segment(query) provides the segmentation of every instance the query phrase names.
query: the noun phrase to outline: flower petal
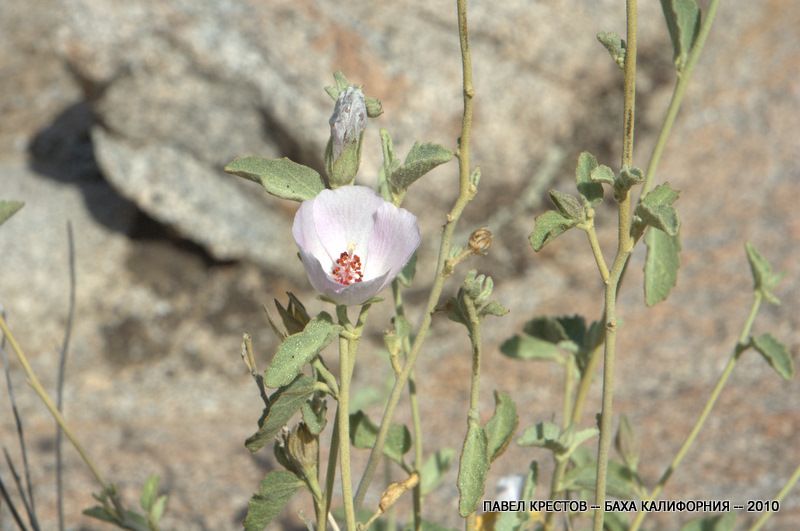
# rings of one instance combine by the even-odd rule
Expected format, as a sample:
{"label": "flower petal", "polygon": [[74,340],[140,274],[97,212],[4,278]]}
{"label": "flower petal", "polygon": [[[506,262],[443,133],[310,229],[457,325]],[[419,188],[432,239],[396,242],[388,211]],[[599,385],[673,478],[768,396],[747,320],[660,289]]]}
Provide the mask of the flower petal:
{"label": "flower petal", "polygon": [[403,268],[419,245],[421,240],[420,233],[416,217],[408,211],[397,207],[385,201],[375,213],[373,230],[367,246],[366,261],[364,269],[364,280],[370,280],[388,271],[386,283],[390,282]]}
{"label": "flower petal", "polygon": [[372,189],[362,186],[346,186],[331,190],[323,190],[312,200],[314,224],[320,241],[332,262],[336,260],[342,252],[349,250],[348,246],[355,245],[353,251],[363,259],[367,249],[367,244],[373,225],[373,215],[385,201],[376,194]]}
{"label": "flower petal", "polygon": [[317,291],[333,300],[337,303],[349,306],[361,304],[373,296],[384,287],[387,282],[387,274],[385,273],[373,279],[345,286],[335,281],[326,271],[316,257],[301,250],[300,254],[310,282]]}
{"label": "flower petal", "polygon": [[313,212],[313,201],[304,201],[300,206],[295,215],[292,228],[293,236],[302,256],[304,254],[316,257],[324,270],[331,270],[333,262],[325,250],[319,237],[315,226]]}

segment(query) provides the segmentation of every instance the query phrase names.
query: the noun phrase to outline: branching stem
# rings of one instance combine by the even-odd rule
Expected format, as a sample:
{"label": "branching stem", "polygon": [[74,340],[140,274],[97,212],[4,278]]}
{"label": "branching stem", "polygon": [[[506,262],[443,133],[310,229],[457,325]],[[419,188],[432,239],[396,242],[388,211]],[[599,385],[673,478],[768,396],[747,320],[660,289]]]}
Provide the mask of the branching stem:
{"label": "branching stem", "polygon": [[[667,468],[662,474],[657,484],[649,495],[644,498],[647,502],[654,500],[660,495],[669,479],[680,464],[696,439],[728,380],[741,354],[748,348],[751,329],[762,301],[762,295],[757,291],[750,311],[733,352],[703,409],[690,432]],[[631,524],[630,531],[637,531],[648,513],[644,511],[639,511]]]}
{"label": "branching stem", "polygon": [[462,125],[458,151],[459,171],[459,194],[446,219],[442,234],[434,280],[423,317],[402,370],[396,380],[386,405],[375,444],[372,449],[355,497],[355,507],[360,507],[373,477],[382,454],[391,421],[431,325],[433,314],[438,303],[448,273],[445,266],[450,253],[454,231],[464,209],[476,193],[476,188],[470,181],[470,144],[472,123],[474,90],[472,82],[472,70],[468,36],[466,0],[457,0],[458,22],[462,62],[463,106]]}

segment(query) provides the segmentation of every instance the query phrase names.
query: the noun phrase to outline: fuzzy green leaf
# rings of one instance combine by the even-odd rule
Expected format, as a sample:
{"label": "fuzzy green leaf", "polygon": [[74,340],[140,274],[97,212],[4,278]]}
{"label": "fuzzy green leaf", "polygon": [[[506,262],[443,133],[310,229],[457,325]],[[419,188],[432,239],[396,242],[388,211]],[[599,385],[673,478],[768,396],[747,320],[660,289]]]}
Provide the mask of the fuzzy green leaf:
{"label": "fuzzy green leaf", "polygon": [[681,531],[732,531],[735,527],[736,517],[736,513],[732,512],[719,514],[695,519],[689,522],[681,528]]}
{"label": "fuzzy green leaf", "polygon": [[613,186],[615,183],[615,175],[612,169],[605,165],[599,165],[592,170],[589,177],[592,182],[603,184],[602,183],[608,184]]}
{"label": "fuzzy green leaf", "polygon": [[513,435],[518,425],[519,419],[514,402],[508,394],[494,391],[495,405],[495,410],[493,415],[485,425],[485,431],[487,435],[488,460],[492,462],[504,452],[510,442]]}
{"label": "fuzzy green leaf", "polygon": [[516,335],[502,343],[500,350],[503,354],[511,358],[523,360],[542,360],[563,362],[563,355],[555,344],[533,337],[526,335]]}
{"label": "fuzzy green leaf", "polygon": [[615,445],[617,450],[627,467],[634,471],[637,470],[639,458],[639,442],[626,415],[622,415],[615,440]]}
{"label": "fuzzy green leaf", "polygon": [[526,429],[517,441],[520,446],[530,446],[546,448],[558,453],[566,451],[568,447],[564,445],[560,439],[561,433],[560,429],[556,424],[549,422],[540,422]]}
{"label": "fuzzy green leaf", "polygon": [[644,288],[646,305],[652,306],[666,299],[676,283],[678,271],[680,264],[680,242],[679,235],[671,236],[656,228],[651,228],[645,236],[645,243],[647,247],[647,256],[644,268]]}
{"label": "fuzzy green leaf", "polygon": [[452,152],[446,148],[440,145],[431,143],[415,143],[409,152],[403,164],[391,173],[389,180],[394,189],[401,191],[407,190],[415,181],[432,170],[436,167],[451,160],[453,156]]}
{"label": "fuzzy green leaf", "polygon": [[752,339],[753,346],[783,379],[792,380],[794,372],[793,360],[785,346],[770,334],[766,333]]}
{"label": "fuzzy green leaf", "polygon": [[769,262],[757,251],[753,245],[748,242],[745,245],[748,261],[750,265],[754,283],[754,291],[760,292],[767,301],[777,305],[780,304],[780,299],[774,295],[773,291],[782,278],[782,274],[773,272],[772,268]]}
{"label": "fuzzy green leaf", "polygon": [[476,511],[478,503],[484,494],[486,476],[489,468],[488,450],[488,443],[486,433],[477,423],[470,422],[461,454],[457,484],[460,495],[459,500],[459,514],[464,518]]}
{"label": "fuzzy green leaf", "polygon": [[417,258],[417,253],[415,252],[400,272],[397,278],[403,285],[407,287],[411,285],[415,276],[416,272]]}
{"label": "fuzzy green leaf", "polygon": [[451,448],[444,448],[434,453],[424,464],[420,470],[420,488],[423,496],[433,491],[444,478],[445,473],[449,470],[456,452]]}
{"label": "fuzzy green leaf", "polygon": [[0,200],[0,226],[24,206],[24,202],[14,201]]}
{"label": "fuzzy green leaf", "polygon": [[243,524],[246,531],[262,531],[281,511],[298,489],[303,486],[303,482],[293,474],[287,471],[274,471],[267,474],[260,484],[258,493],[254,494],[249,501],[247,513]]}
{"label": "fuzzy green leaf", "polygon": [[233,174],[261,184],[268,193],[280,198],[297,201],[302,201],[313,198],[326,187],[322,178],[314,169],[294,162],[285,157],[280,159],[267,159],[255,156],[249,156],[235,159],[224,168],[225,173]]}
{"label": "fuzzy green leaf", "polygon": [[584,209],[579,199],[569,194],[561,192],[557,190],[550,190],[549,195],[551,200],[558,210],[562,214],[570,219],[581,221],[585,219],[585,214]]}
{"label": "fuzzy green leaf", "polygon": [[308,323],[302,331],[289,336],[282,342],[264,374],[264,382],[269,387],[275,388],[287,385],[300,373],[304,365],[311,361],[327,346],[337,337],[341,327],[331,322],[331,317],[323,312]]}
{"label": "fuzzy green leaf", "polygon": [[595,157],[590,152],[582,152],[579,156],[575,174],[577,187],[580,194],[590,203],[594,203],[602,200],[603,196],[603,189],[601,184],[593,181],[591,178],[592,171],[599,166]]}
{"label": "fuzzy green leaf", "polygon": [[539,251],[548,243],[567,230],[573,227],[577,224],[576,220],[571,219],[556,211],[550,210],[536,217],[533,231],[528,238],[534,251]]}
{"label": "fuzzy green leaf", "polygon": [[270,396],[270,406],[265,409],[259,422],[259,428],[257,432],[246,440],[245,445],[251,452],[255,452],[270,442],[288,422],[293,415],[299,410],[305,402],[314,392],[314,379],[307,376],[300,376],[289,385],[278,390]]}
{"label": "fuzzy green leaf", "polygon": [[[608,464],[607,489],[607,494],[613,497],[625,499],[631,499],[637,496],[637,486],[635,477],[632,472],[617,461],[609,460]],[[584,490],[595,491],[596,463],[592,459],[583,465],[575,467],[567,473],[561,486],[562,489],[573,490]]]}
{"label": "fuzzy green leaf", "polygon": [[616,32],[600,32],[595,36],[598,40],[607,50],[615,62],[620,68],[624,68],[624,63],[626,52],[626,43]]}
{"label": "fuzzy green leaf", "polygon": [[149,512],[148,519],[156,524],[160,521],[165,511],[166,507],[166,503],[168,498],[165,494],[157,498],[153,504]]}
{"label": "fuzzy green leaf", "polygon": [[383,113],[382,105],[380,100],[376,98],[372,97],[365,97],[365,103],[367,111],[367,116],[370,118],[375,118],[379,116]]}
{"label": "fuzzy green leaf", "polygon": [[677,214],[671,206],[680,194],[672,188],[666,183],[656,187],[645,196],[637,207],[635,213],[642,221],[645,225],[649,225],[661,230],[670,235],[674,236],[678,233],[679,225]]}
{"label": "fuzzy green leaf", "polygon": [[149,512],[153,506],[157,497],[157,493],[160,479],[158,475],[154,474],[148,477],[148,478],[143,486],[140,496],[140,506],[147,512]]}
{"label": "fuzzy green leaf", "polygon": [[301,407],[302,418],[312,435],[319,435],[324,429],[327,423],[327,419],[326,415],[327,411],[327,407],[324,400],[320,400],[316,410],[312,403],[308,401],[304,402]]}
{"label": "fuzzy green leaf", "polygon": [[662,7],[667,24],[674,51],[674,62],[680,72],[683,68],[699,33],[701,18],[701,12],[695,0],[661,0]]}
{"label": "fuzzy green leaf", "polygon": [[[358,411],[350,416],[351,443],[357,448],[364,449],[370,449],[374,446],[377,439],[378,427],[370,421],[366,414],[362,411]],[[411,436],[409,430],[403,425],[393,423],[389,428],[383,451],[386,456],[399,463],[402,462],[402,456],[411,449]]]}

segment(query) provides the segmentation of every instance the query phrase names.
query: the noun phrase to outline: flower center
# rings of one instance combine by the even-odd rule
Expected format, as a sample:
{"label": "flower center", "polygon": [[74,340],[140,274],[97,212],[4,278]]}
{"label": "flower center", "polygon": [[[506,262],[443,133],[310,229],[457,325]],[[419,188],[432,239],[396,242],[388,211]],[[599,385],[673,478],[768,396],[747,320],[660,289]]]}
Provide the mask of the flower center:
{"label": "flower center", "polygon": [[333,265],[332,270],[332,276],[337,282],[345,286],[360,282],[363,280],[361,258],[351,250],[342,252],[342,253]]}

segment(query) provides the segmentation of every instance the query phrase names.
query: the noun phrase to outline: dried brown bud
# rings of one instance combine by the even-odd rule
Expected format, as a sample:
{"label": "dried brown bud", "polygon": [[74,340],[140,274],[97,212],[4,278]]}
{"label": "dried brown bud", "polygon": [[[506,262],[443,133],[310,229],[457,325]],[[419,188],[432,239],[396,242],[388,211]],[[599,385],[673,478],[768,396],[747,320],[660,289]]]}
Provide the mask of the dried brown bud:
{"label": "dried brown bud", "polygon": [[492,231],[485,227],[475,230],[470,237],[468,243],[469,247],[473,254],[478,255],[486,255],[492,243],[493,239]]}
{"label": "dried brown bud", "polygon": [[318,440],[309,430],[305,424],[301,422],[284,438],[285,452],[288,458],[295,466],[306,474],[315,472],[317,459]]}
{"label": "dried brown bud", "polygon": [[414,472],[404,481],[392,483],[388,486],[382,495],[379,504],[379,508],[381,512],[384,512],[394,504],[404,493],[413,488],[419,483],[419,477],[418,473]]}

